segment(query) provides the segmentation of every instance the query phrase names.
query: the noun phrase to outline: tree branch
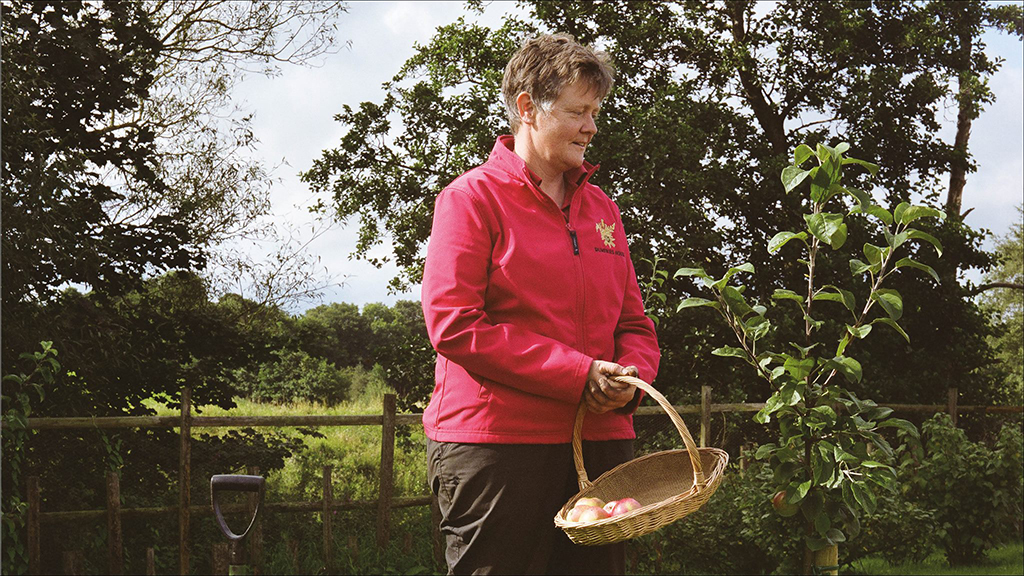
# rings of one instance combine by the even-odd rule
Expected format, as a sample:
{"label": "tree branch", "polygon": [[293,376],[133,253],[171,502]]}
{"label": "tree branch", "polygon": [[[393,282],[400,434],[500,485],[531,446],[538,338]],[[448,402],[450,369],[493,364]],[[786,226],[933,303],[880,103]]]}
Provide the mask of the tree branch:
{"label": "tree branch", "polygon": [[1009,282],[992,282],[977,286],[972,290],[967,293],[968,297],[972,297],[988,290],[999,288],[1003,288],[1014,289],[1024,291],[1024,284]]}

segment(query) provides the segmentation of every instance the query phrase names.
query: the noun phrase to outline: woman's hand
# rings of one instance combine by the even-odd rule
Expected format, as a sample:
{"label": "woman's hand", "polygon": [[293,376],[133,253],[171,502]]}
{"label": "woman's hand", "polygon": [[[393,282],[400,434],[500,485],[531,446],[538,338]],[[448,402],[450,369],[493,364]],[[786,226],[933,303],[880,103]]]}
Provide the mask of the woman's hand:
{"label": "woman's hand", "polygon": [[634,386],[613,381],[609,377],[616,376],[638,376],[638,369],[634,366],[624,367],[616,363],[598,360],[594,360],[589,369],[583,397],[590,411],[599,414],[625,406],[633,399],[636,390]]}

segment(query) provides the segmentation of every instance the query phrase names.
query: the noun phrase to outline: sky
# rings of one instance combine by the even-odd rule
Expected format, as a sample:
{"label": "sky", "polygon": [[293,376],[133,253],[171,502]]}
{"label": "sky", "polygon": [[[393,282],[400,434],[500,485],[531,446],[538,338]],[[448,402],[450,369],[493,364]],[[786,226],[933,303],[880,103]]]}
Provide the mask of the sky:
{"label": "sky", "polygon": [[[323,58],[323,65],[313,68],[290,66],[282,68],[282,75],[271,78],[251,76],[236,86],[235,100],[254,114],[253,129],[259,141],[256,153],[275,169],[273,175],[277,180],[271,192],[274,220],[292,222],[308,239],[310,218],[307,208],[318,200],[297,175],[308,169],[324,150],[336,147],[345,129],[332,118],[346,104],[355,107],[363,101],[380,102],[385,94],[382,87],[415,52],[414,45],[427,43],[438,26],[449,24],[460,16],[497,28],[504,14],[518,10],[513,2],[492,2],[482,16],[465,10],[463,2],[350,2],[349,12],[340,19],[337,37],[351,44]],[[997,99],[973,123],[970,147],[979,169],[969,176],[964,195],[964,208],[973,208],[965,221],[972,226],[1004,235],[1019,215],[1015,208],[1024,197],[1024,49],[1021,42],[1005,34],[990,32],[985,38],[990,54],[1005,58],[1002,68],[989,81]],[[340,283],[323,290],[322,300],[295,304],[289,311],[299,313],[320,303],[347,302],[361,306],[374,302],[391,304],[400,299],[419,300],[419,287],[403,294],[389,294],[387,284],[397,271],[390,265],[378,270],[366,262],[348,258],[356,244],[358,222],[335,225],[309,243],[308,251],[320,258],[321,265]],[[944,121],[943,139],[951,143],[955,131],[956,109],[951,105],[942,114]],[[966,277],[978,282],[978,274],[969,272]],[[375,255],[387,254],[386,246]]]}

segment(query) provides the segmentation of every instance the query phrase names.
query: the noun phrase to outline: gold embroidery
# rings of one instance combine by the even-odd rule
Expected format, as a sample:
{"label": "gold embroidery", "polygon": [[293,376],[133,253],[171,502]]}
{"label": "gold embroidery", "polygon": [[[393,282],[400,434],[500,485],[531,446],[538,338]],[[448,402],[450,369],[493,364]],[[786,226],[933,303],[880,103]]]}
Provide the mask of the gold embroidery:
{"label": "gold embroidery", "polygon": [[612,248],[615,247],[615,243],[614,234],[615,224],[606,224],[603,219],[598,223],[596,224],[596,228],[600,235],[606,247]]}

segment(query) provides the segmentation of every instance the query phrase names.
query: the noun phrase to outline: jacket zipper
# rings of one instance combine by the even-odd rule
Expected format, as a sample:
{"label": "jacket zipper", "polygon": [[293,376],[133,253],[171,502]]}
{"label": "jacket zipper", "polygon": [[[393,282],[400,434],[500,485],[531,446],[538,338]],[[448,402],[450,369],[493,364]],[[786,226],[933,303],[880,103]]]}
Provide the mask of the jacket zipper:
{"label": "jacket zipper", "polygon": [[574,255],[580,255],[577,233],[567,222],[566,227],[569,233],[571,239],[573,252]]}

